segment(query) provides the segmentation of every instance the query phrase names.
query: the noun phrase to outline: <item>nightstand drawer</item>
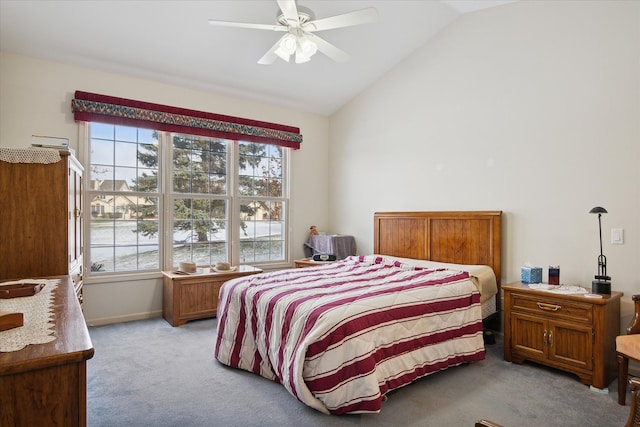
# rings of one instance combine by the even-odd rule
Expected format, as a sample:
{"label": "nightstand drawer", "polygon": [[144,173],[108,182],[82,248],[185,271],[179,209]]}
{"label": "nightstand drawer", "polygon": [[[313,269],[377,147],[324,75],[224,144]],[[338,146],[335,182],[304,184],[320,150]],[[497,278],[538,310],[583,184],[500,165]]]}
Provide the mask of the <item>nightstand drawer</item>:
{"label": "nightstand drawer", "polygon": [[551,298],[553,297],[540,297],[533,295],[529,295],[513,293],[511,297],[511,310],[513,311],[543,314],[549,319],[562,319],[592,324],[593,316],[592,305],[576,302]]}

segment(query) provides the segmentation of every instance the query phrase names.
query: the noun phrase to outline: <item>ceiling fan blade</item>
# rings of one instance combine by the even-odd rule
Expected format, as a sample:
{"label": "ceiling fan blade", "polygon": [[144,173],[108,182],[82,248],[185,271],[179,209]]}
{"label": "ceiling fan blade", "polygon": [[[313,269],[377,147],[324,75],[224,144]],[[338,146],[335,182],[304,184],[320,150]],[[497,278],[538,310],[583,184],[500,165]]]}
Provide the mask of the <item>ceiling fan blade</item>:
{"label": "ceiling fan blade", "polygon": [[364,24],[378,22],[378,12],[374,7],[347,13],[317,20],[311,21],[302,26],[303,30],[309,32],[316,31],[320,31]]}
{"label": "ceiling fan blade", "polygon": [[265,65],[270,65],[274,63],[278,57],[278,56],[275,52],[278,48],[282,40],[286,35],[278,39],[276,43],[258,60],[258,64]]}
{"label": "ceiling fan blade", "polygon": [[333,45],[321,38],[311,33],[304,34],[312,41],[316,44],[318,50],[330,58],[337,62],[345,62],[349,60],[351,56],[342,50]]}
{"label": "ceiling fan blade", "polygon": [[278,5],[287,21],[292,28],[298,28],[300,25],[298,12],[295,0],[277,0]]}
{"label": "ceiling fan blade", "polygon": [[258,29],[262,30],[283,31],[287,31],[288,29],[286,26],[274,24],[263,24],[243,23],[228,21],[221,21],[212,19],[208,19],[208,23],[215,26],[233,27],[240,28]]}

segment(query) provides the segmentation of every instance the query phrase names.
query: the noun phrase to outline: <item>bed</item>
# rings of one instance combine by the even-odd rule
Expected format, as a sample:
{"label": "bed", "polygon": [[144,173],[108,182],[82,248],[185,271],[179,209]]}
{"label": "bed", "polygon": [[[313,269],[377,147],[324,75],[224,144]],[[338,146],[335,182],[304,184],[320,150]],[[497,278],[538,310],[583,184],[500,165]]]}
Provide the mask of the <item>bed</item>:
{"label": "bed", "polygon": [[488,266],[495,275],[496,287],[482,294],[483,318],[487,321],[494,319],[500,309],[501,257],[501,229],[502,211],[448,211],[444,212],[383,212],[374,214],[374,253],[411,259],[453,264],[452,269],[458,265],[471,266]]}
{"label": "bed", "polygon": [[[215,358],[225,365],[246,370],[281,383],[298,400],[322,412],[334,414],[378,412],[387,393],[432,373],[454,366],[484,359],[483,318],[492,317],[499,307],[501,211],[476,211],[472,212],[384,212],[374,214],[374,254],[351,257],[321,266],[277,271],[227,281],[220,290],[215,351]],[[487,280],[494,285],[479,283]]]}

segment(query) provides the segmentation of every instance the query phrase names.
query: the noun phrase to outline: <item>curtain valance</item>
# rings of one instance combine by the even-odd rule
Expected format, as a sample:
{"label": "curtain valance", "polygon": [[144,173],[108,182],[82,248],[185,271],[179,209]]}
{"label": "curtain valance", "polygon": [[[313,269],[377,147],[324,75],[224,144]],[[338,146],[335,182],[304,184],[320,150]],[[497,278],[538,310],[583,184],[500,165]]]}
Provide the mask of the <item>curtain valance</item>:
{"label": "curtain valance", "polygon": [[75,121],[89,121],[153,129],[163,131],[192,134],[220,138],[265,143],[299,149],[302,139],[299,128],[283,125],[169,106],[79,91],[75,91],[75,96],[72,100],[72,109]]}

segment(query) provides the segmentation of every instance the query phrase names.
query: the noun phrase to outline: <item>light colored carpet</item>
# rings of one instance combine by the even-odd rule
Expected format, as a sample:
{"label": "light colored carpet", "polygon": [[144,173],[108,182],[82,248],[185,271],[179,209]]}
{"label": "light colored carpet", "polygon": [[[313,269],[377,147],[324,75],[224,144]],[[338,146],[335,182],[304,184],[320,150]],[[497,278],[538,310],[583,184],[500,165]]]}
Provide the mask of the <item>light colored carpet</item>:
{"label": "light colored carpet", "polygon": [[483,361],[452,368],[429,376],[390,394],[379,414],[336,416],[325,415],[303,405],[278,384],[247,372],[226,367],[217,362],[213,356],[216,319],[209,319],[190,322],[176,329],[161,318],[89,328],[96,354],[87,364],[87,426],[400,426],[445,427],[472,426],[477,419],[486,418],[507,427],[526,427],[557,426],[594,427],[623,426],[628,418],[629,406],[617,405],[617,381],[609,385],[610,394],[603,394],[592,391],[574,376],[534,364],[516,365],[503,361],[501,340],[495,345],[487,346],[487,358]]}

